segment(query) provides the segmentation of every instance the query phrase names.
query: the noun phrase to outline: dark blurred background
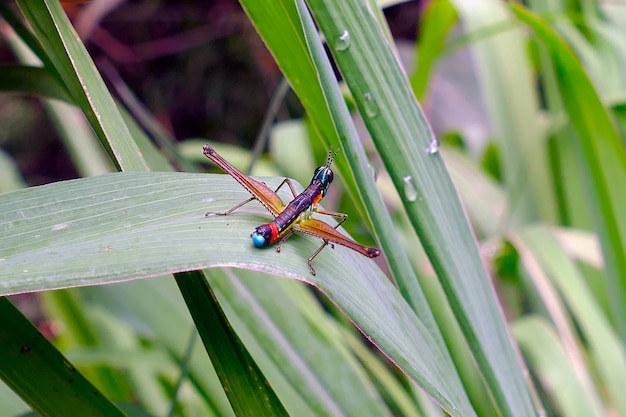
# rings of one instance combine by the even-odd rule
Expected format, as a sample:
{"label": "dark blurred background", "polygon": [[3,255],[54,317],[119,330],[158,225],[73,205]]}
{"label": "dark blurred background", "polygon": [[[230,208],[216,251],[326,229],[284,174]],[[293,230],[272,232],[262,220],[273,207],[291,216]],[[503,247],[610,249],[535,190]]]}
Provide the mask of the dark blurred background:
{"label": "dark blurred background", "polygon": [[[138,99],[175,139],[199,137],[250,147],[257,133],[270,99],[281,77],[280,71],[236,0],[190,1],[94,1],[67,1],[61,2],[115,97],[118,86],[126,84]],[[2,94],[0,99],[0,146],[14,157],[28,185],[33,185],[77,177],[72,164],[37,98]],[[414,41],[422,2],[412,0],[385,10],[394,37]],[[297,99],[291,94],[286,98],[281,117],[299,117],[303,113]],[[6,43],[0,39],[0,64],[16,62]]]}

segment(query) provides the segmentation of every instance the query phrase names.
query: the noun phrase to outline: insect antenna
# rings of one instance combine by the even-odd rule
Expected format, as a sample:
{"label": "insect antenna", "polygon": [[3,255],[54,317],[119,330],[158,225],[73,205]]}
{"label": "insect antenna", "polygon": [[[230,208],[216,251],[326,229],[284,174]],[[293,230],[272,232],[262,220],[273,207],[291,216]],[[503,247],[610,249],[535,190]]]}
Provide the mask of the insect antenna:
{"label": "insect antenna", "polygon": [[327,158],[327,162],[326,167],[329,168],[331,164],[337,155],[339,153],[340,149],[337,149],[333,154],[333,149],[331,145]]}

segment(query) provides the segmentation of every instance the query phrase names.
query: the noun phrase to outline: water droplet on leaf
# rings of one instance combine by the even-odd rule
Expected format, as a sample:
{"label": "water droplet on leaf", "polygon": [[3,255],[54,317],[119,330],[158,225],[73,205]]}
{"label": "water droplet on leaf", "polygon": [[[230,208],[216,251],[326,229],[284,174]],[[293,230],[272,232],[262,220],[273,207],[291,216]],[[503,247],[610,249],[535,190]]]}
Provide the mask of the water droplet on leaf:
{"label": "water droplet on leaf", "polygon": [[403,178],[404,186],[404,195],[407,200],[412,202],[417,200],[417,190],[411,176],[406,176]]}
{"label": "water droplet on leaf", "polygon": [[377,168],[373,165],[372,164],[368,164],[368,168],[369,168],[372,175],[372,177],[375,183],[378,179],[378,172]]}
{"label": "water droplet on leaf", "polygon": [[439,151],[439,143],[438,139],[434,138],[433,138],[426,149],[426,151],[429,155],[433,155],[438,153]]}
{"label": "water droplet on leaf", "polygon": [[338,38],[337,42],[335,46],[338,51],[343,51],[348,50],[351,44],[351,40],[350,33],[346,30],[344,30],[338,37]]}
{"label": "water droplet on leaf", "polygon": [[364,94],[364,106],[366,114],[369,117],[375,117],[378,113],[378,106],[371,92],[368,92]]}

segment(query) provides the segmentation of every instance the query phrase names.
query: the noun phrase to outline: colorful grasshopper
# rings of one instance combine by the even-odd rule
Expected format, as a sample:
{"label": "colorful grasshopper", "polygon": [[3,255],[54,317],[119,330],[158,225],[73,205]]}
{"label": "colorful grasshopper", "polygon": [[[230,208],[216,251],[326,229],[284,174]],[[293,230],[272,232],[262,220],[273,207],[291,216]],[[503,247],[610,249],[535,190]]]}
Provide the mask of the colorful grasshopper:
{"label": "colorful grasshopper", "polygon": [[[326,165],[317,168],[309,185],[302,193],[297,194],[289,178],[285,178],[275,190],[270,189],[266,184],[253,179],[230,164],[215,151],[210,145],[206,144],[203,148],[204,155],[240,183],[253,196],[224,212],[209,212],[205,215],[228,215],[253,200],[258,200],[275,217],[272,222],[258,226],[251,235],[254,246],[260,247],[278,242],[277,251],[280,252],[282,243],[295,232],[309,234],[322,239],[324,243],[308,259],[308,266],[312,275],[316,274],[312,264],[313,259],[328,245],[338,244],[356,251],[370,258],[378,257],[380,250],[362,245],[341,234],[335,229],[348,219],[346,214],[327,211],[316,207],[320,200],[325,196],[329,186],[333,180],[333,173],[330,166],[336,154],[329,153]],[[286,205],[277,194],[278,190],[286,183],[295,197]],[[340,219],[339,223],[334,227],[312,217],[312,212],[335,217]]]}

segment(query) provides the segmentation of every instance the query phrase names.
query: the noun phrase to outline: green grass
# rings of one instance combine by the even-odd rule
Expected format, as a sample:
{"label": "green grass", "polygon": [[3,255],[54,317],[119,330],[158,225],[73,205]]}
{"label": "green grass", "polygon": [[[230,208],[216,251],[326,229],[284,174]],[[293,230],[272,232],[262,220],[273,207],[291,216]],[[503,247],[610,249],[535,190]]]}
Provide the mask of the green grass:
{"label": "green grass", "polygon": [[[291,121],[273,132],[273,144],[289,142],[292,152],[272,152],[275,162],[261,161],[267,185],[278,185],[280,167],[306,182],[310,163],[331,146],[342,150],[334,163],[347,193],[337,199],[350,215],[347,225],[360,242],[376,241],[385,257],[378,263],[341,247],[325,250],[313,261],[318,275],[311,276],[305,261],[320,243],[310,236],[292,236],[279,252],[251,247],[248,233],[269,218],[261,206],[252,204],[228,217],[205,217],[204,212],[224,210],[247,198],[248,193],[227,175],[174,172],[173,165],[191,170],[202,161],[202,140],[189,141],[160,152],[130,114],[120,111],[57,1],[18,0],[21,17],[2,6],[0,12],[17,34],[6,38],[24,65],[0,68],[0,89],[40,95],[74,163],[84,178],[24,189],[10,157],[2,156],[0,185],[14,191],[0,194],[0,295],[37,291],[46,314],[65,329],[52,345],[4,298],[0,339],[0,377],[11,390],[0,391],[2,415],[18,415],[31,409],[42,415],[359,415],[442,415],[442,409],[455,416],[603,415],[609,411],[626,417],[626,402],[621,392],[626,382],[626,258],[626,192],[626,158],[621,97],[626,97],[618,69],[626,57],[621,44],[626,35],[619,22],[626,9],[610,4],[603,14],[591,7],[551,9],[537,0],[530,9],[490,2],[469,9],[464,2],[433,2],[420,25],[416,70],[409,75],[399,66],[383,15],[372,1],[241,0],[241,4],[306,110],[307,122]],[[469,48],[480,88],[476,100],[488,119],[495,156],[488,169],[480,165],[482,151],[454,149],[443,143],[438,154],[425,151],[435,136],[414,95],[426,100],[439,61],[460,48]],[[363,146],[316,29],[322,34],[372,140],[372,147]],[[376,183],[371,173],[374,150],[381,158],[385,172]],[[230,161],[248,157],[246,150],[218,148]],[[301,168],[288,160],[296,153],[304,156]],[[151,134],[164,138],[155,123]],[[461,35],[450,30],[462,23]],[[110,168],[120,172],[96,176]]]}

